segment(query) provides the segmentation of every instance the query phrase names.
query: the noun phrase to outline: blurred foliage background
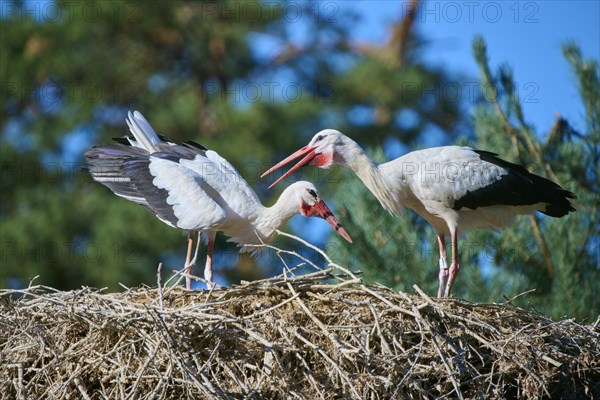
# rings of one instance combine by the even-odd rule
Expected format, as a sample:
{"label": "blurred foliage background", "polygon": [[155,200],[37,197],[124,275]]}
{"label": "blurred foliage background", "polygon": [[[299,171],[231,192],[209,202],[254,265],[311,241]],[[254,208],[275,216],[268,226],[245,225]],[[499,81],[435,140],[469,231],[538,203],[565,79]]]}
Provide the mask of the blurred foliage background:
{"label": "blurred foliage background", "polygon": [[[488,89],[467,105],[453,96],[427,95],[462,79],[421,61],[426,48],[413,27],[418,0],[398,9],[398,22],[391,27],[388,41],[379,45],[358,44],[350,40],[349,29],[360,22],[360,15],[344,12],[332,19],[325,2],[274,3],[223,1],[145,3],[115,0],[102,3],[56,1],[46,18],[22,12],[25,2],[9,1],[12,13],[4,13],[0,38],[2,97],[0,110],[1,176],[0,208],[1,250],[0,287],[22,287],[37,275],[36,283],[67,290],[84,285],[117,289],[119,285],[155,284],[157,262],[164,261],[166,273],[183,265],[186,236],[160,222],[141,207],[117,197],[79,171],[84,149],[126,134],[126,111],[137,108],[157,130],[175,140],[196,140],[230,160],[269,205],[282,189],[266,190],[273,177],[258,179],[267,166],[305,144],[316,131],[329,126],[343,131],[368,148],[379,161],[431,142],[424,132],[443,132],[438,144],[458,143],[489,150],[554,180],[578,195],[577,212],[557,221],[539,215],[521,218],[504,232],[470,232],[462,243],[462,271],[455,286],[455,295],[474,301],[502,301],[534,288],[514,302],[557,318],[565,316],[593,320],[600,310],[599,230],[598,217],[600,118],[600,87],[597,61],[584,59],[576,44],[564,45],[564,54],[573,68],[573,85],[578,87],[586,112],[586,131],[576,131],[559,115],[551,132],[536,132],[526,121],[509,67],[490,67],[484,38],[474,38],[473,54],[481,68],[481,86]],[[336,261],[365,272],[366,279],[410,292],[415,283],[432,294],[436,292],[438,267],[434,233],[410,210],[402,218],[389,217],[355,177],[338,168],[326,171],[307,167],[301,177],[315,182],[356,242],[351,246],[331,236],[319,222],[294,219],[286,229],[327,249]],[[281,272],[281,262],[267,252],[256,260],[241,255],[219,235],[215,268],[221,282],[236,282]],[[290,20],[288,4],[298,7],[303,16],[301,25]],[[310,39],[301,47],[293,43],[298,29]],[[297,246],[278,237],[279,246]]]}

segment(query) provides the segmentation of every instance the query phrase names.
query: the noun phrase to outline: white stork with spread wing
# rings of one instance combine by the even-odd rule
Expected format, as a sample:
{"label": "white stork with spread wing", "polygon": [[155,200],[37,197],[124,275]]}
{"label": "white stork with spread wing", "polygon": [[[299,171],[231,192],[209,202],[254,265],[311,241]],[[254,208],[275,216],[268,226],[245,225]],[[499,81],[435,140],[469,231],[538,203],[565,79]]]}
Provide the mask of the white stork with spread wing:
{"label": "white stork with spread wing", "polygon": [[[256,194],[231,164],[217,153],[191,141],[176,144],[163,136],[157,135],[152,127],[138,111],[128,114],[127,122],[133,136],[115,139],[119,143],[97,146],[85,152],[87,169],[95,181],[102,183],[117,195],[143,206],[168,225],[188,232],[188,247],[185,268],[186,272],[195,261],[190,258],[194,231],[205,232],[207,239],[207,257],[204,274],[206,280],[212,282],[212,255],[216,232],[221,231],[246,252],[254,248],[249,246],[269,242],[274,236],[275,232],[293,216],[299,213],[305,216],[318,216],[326,220],[342,237],[351,242],[350,237],[321,198],[315,186],[309,182],[297,182],[285,189],[275,204],[270,207],[263,206]],[[192,286],[188,277],[185,283],[188,289]]]}

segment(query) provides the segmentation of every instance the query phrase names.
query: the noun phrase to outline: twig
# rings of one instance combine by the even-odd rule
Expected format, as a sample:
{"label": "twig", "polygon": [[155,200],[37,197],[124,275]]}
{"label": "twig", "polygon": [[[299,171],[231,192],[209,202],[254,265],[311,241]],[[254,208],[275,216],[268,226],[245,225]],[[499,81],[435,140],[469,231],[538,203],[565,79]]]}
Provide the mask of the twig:
{"label": "twig", "polygon": [[548,274],[551,275],[553,271],[554,267],[551,255],[545,240],[543,236],[536,218],[535,215],[530,215],[529,217],[533,230],[535,236],[541,248],[544,260]]}
{"label": "twig", "polygon": [[542,359],[553,365],[557,367],[561,367],[562,365],[563,364],[551,358],[546,355],[544,355],[543,354]]}
{"label": "twig", "polygon": [[[422,298],[425,299],[428,304],[433,306],[436,311],[439,312],[441,317],[444,318],[445,316],[444,312],[436,306],[436,303],[423,291],[415,284],[414,283],[413,287]],[[416,307],[420,310],[422,308],[418,307]]]}
{"label": "twig", "polygon": [[162,311],[164,309],[163,304],[163,289],[161,283],[161,278],[162,262],[158,264],[157,273],[157,288],[159,296],[159,306]]}
{"label": "twig", "polygon": [[316,251],[328,262],[328,266],[334,267],[342,271],[351,277],[355,279],[360,279],[354,273],[347,269],[333,262],[325,252],[319,248],[304,240],[296,236],[277,230],[276,231],[278,234],[295,240]]}
{"label": "twig", "polygon": [[368,287],[363,285],[361,288],[363,290],[376,298],[377,298],[389,306],[393,309],[402,313],[413,317],[414,318],[418,318],[418,315],[415,313],[407,310],[396,305],[392,303],[387,299],[369,288]]}
{"label": "twig", "polygon": [[[304,303],[300,298],[291,283],[287,281],[287,285],[291,292],[296,298],[295,300],[300,306],[307,315],[321,330],[331,341],[333,343],[338,347],[340,351],[345,352],[349,351],[346,347],[352,347],[346,344],[342,343],[340,339],[330,332],[327,328],[310,310]],[[358,349],[352,348],[353,353]]]}
{"label": "twig", "polygon": [[74,377],[74,382],[77,388],[82,396],[85,400],[91,400],[90,396],[89,396],[85,387],[81,381],[82,380],[78,377],[76,377],[75,379]]}
{"label": "twig", "polygon": [[16,363],[18,364],[12,364],[8,365],[8,367],[17,368],[17,383],[15,384],[17,391],[17,397],[21,400],[25,400],[25,392],[23,384],[23,367],[21,363]]}
{"label": "twig", "polygon": [[511,304],[512,302],[513,301],[520,297],[525,295],[536,291],[536,289],[534,288],[529,290],[528,290],[517,295],[509,299],[503,294],[502,295],[502,296],[505,300],[505,305]]}
{"label": "twig", "polygon": [[318,346],[311,342],[298,332],[296,331],[291,332],[306,344],[310,346],[322,356],[336,371],[341,379],[344,380],[349,387],[356,399],[362,399],[349,377],[345,374],[340,366],[330,357]]}

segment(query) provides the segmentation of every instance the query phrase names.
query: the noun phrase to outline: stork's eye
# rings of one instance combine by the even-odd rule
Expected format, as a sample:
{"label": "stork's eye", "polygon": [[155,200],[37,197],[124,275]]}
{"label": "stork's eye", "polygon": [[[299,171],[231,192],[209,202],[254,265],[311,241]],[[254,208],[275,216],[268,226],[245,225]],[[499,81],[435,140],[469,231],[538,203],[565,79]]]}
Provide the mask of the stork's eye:
{"label": "stork's eye", "polygon": [[317,198],[317,195],[315,191],[311,189],[307,189],[307,190],[312,197]]}
{"label": "stork's eye", "polygon": [[324,139],[324,135],[319,135],[318,137],[317,135],[315,142],[318,142]]}

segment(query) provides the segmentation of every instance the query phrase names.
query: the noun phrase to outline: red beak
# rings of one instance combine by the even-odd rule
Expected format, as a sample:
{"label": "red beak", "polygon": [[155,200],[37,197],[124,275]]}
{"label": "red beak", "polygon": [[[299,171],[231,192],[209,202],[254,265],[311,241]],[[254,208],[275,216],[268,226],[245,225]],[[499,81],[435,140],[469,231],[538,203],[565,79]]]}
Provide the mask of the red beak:
{"label": "red beak", "polygon": [[325,220],[335,229],[337,233],[349,242],[352,243],[352,239],[339,222],[332,212],[324,202],[320,200],[311,207],[312,215],[318,215]]}
{"label": "red beak", "polygon": [[296,171],[301,167],[307,164],[314,159],[317,155],[314,148],[307,145],[289,156],[272,167],[261,175],[261,178],[285,165],[294,160],[300,157],[306,156],[301,160],[283,175],[268,187],[271,188],[292,174]]}

